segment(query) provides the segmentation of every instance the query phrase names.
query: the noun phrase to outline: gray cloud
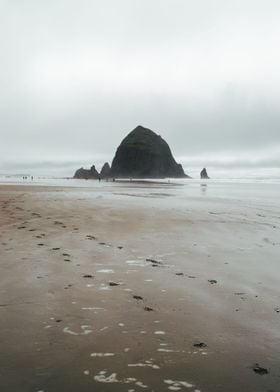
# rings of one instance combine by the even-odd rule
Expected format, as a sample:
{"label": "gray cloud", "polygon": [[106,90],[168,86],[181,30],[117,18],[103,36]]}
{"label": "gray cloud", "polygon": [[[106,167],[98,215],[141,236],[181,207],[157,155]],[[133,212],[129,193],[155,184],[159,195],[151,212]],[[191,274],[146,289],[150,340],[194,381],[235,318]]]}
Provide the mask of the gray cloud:
{"label": "gray cloud", "polygon": [[161,134],[169,143],[174,153],[186,166],[194,164],[241,165],[279,166],[280,136],[279,125],[280,79],[279,74],[280,58],[277,51],[280,35],[278,19],[280,4],[276,1],[226,1],[146,0],[94,1],[90,0],[12,1],[5,0],[1,2],[0,31],[1,60],[0,67],[0,130],[1,134],[0,155],[0,172],[22,168],[44,172],[48,171],[71,175],[75,165],[101,165],[103,161],[112,159],[115,149],[123,137],[139,123]]}

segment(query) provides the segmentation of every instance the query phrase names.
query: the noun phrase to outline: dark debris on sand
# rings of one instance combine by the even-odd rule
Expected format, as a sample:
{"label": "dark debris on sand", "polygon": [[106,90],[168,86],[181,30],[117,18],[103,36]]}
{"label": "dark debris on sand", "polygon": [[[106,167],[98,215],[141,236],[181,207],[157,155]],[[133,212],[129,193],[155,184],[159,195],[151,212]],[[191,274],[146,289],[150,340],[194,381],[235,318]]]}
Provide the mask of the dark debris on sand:
{"label": "dark debris on sand", "polygon": [[193,346],[199,348],[203,348],[207,347],[207,344],[203,342],[198,342],[200,343],[194,343]]}
{"label": "dark debris on sand", "polygon": [[148,262],[150,262],[154,264],[159,264],[157,265],[163,264],[161,262],[154,259],[148,258],[145,260]]}
{"label": "dark debris on sand", "polygon": [[211,279],[207,281],[211,284],[217,284],[217,280]]}
{"label": "dark debris on sand", "polygon": [[162,262],[155,260],[156,259],[147,258],[146,261],[151,263],[151,266],[154,267],[158,267],[162,265]]}
{"label": "dark debris on sand", "polygon": [[144,311],[151,312],[155,311],[154,310],[153,308],[146,306],[144,307]]}
{"label": "dark debris on sand", "polygon": [[270,371],[266,368],[260,367],[258,363],[256,363],[253,367],[253,371],[258,374],[261,375],[267,375],[269,372]]}

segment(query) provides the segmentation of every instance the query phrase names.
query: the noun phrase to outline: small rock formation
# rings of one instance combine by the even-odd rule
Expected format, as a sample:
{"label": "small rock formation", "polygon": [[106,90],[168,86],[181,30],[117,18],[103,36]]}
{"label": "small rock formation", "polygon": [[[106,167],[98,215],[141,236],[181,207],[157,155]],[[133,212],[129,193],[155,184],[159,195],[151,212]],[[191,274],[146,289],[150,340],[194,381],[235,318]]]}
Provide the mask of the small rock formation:
{"label": "small rock formation", "polygon": [[111,172],[111,177],[128,178],[163,178],[167,177],[180,178],[188,178],[181,165],[176,162],[168,145],[161,137],[149,129],[139,126],[138,126],[124,138],[117,150],[112,163]]}
{"label": "small rock formation", "polygon": [[99,175],[95,168],[94,164],[89,170],[87,169],[81,168],[76,171],[74,175],[74,178],[77,179],[98,179],[99,177]]}
{"label": "small rock formation", "polygon": [[104,179],[111,177],[111,170],[110,166],[108,162],[106,162],[103,166],[100,173],[100,176],[103,180]]}
{"label": "small rock formation", "polygon": [[209,179],[210,177],[208,175],[206,168],[202,168],[204,169],[200,172],[200,178],[203,179]]}

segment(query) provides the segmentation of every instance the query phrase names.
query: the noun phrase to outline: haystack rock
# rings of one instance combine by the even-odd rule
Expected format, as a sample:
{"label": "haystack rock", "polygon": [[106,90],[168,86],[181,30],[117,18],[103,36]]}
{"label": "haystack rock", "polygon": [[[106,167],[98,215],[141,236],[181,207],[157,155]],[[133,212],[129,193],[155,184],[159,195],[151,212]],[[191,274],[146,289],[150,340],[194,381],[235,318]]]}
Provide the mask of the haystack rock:
{"label": "haystack rock", "polygon": [[185,174],[181,165],[176,162],[168,145],[161,137],[149,129],[139,126],[138,126],[124,138],[117,150],[112,163],[111,172],[111,177],[128,178],[163,178],[167,177],[180,178],[185,178],[190,177]]}
{"label": "haystack rock", "polygon": [[201,179],[209,179],[210,177],[208,175],[206,168],[202,168],[204,169],[200,172],[200,175]]}
{"label": "haystack rock", "polygon": [[77,179],[98,179],[99,177],[99,175],[95,168],[94,164],[89,170],[87,169],[81,168],[76,171],[74,175],[74,178]]}
{"label": "haystack rock", "polygon": [[100,177],[104,179],[104,178],[108,178],[111,177],[111,170],[110,166],[108,162],[106,162],[103,166],[100,173]]}

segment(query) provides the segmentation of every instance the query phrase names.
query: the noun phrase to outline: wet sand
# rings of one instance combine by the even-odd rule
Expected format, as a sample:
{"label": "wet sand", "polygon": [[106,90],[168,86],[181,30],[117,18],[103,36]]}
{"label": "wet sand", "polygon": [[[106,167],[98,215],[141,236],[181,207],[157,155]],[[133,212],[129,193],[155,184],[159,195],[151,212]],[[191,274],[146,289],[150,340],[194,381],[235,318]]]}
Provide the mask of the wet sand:
{"label": "wet sand", "polygon": [[189,197],[171,184],[121,184],[82,188],[9,185],[0,185],[0,242],[1,246],[0,271],[0,313],[1,321],[0,390],[7,392],[51,392],[170,391],[211,392],[276,392],[280,390],[280,303],[279,280],[280,221],[278,207],[265,202],[253,203],[239,199]]}

